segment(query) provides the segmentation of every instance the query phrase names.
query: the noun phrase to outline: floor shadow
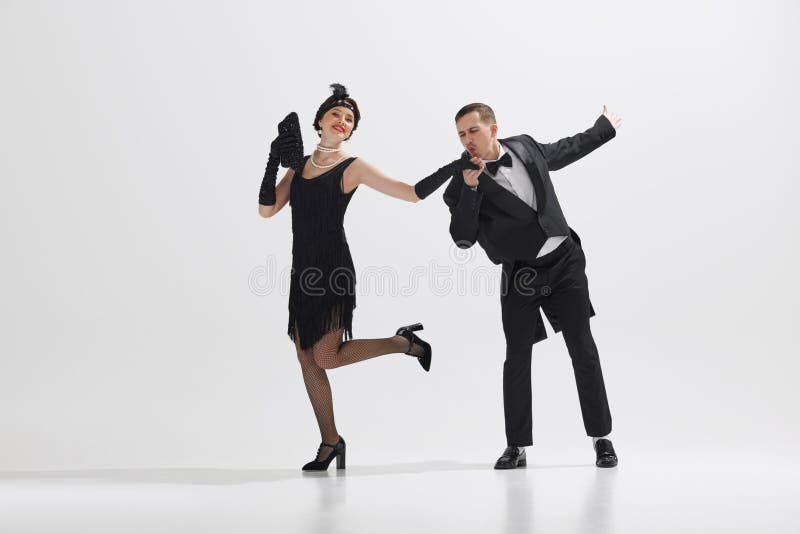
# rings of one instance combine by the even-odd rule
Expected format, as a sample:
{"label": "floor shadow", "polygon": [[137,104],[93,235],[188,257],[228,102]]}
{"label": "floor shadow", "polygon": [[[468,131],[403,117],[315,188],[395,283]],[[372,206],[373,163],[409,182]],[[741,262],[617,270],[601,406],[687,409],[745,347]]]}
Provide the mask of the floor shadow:
{"label": "floor shadow", "polygon": [[[73,482],[77,481],[128,484],[180,484],[203,485],[233,485],[253,483],[275,482],[305,478],[331,478],[417,474],[452,471],[483,471],[492,469],[492,463],[465,463],[444,460],[438,461],[376,465],[351,465],[345,470],[337,470],[332,466],[325,472],[304,472],[299,469],[229,469],[195,468],[107,469],[77,470],[25,471],[12,471],[0,472],[0,481],[56,481]],[[593,464],[541,465],[529,464],[526,469],[535,469],[594,468]]]}

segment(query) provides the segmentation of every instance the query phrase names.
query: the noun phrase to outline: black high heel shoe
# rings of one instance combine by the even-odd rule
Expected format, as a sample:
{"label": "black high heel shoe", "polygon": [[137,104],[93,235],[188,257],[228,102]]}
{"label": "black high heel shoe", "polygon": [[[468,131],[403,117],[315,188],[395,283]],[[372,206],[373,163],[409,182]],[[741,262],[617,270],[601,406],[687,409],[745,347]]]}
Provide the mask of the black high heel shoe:
{"label": "black high heel shoe", "polygon": [[396,334],[405,337],[409,342],[409,350],[404,354],[411,355],[415,355],[411,352],[414,344],[417,344],[423,347],[424,351],[422,355],[416,356],[420,364],[425,371],[428,372],[431,366],[432,354],[432,349],[430,345],[412,332],[423,330],[423,326],[420,322],[415,324],[402,327],[397,330]]}
{"label": "black high heel shoe", "polygon": [[336,469],[345,469],[346,444],[343,438],[340,435],[337,443],[332,445],[322,442],[317,452],[317,457],[319,457],[320,452],[323,447],[328,447],[333,449],[333,450],[326,459],[318,461],[316,459],[306,464],[302,468],[303,471],[325,471],[333,459],[336,458]]}

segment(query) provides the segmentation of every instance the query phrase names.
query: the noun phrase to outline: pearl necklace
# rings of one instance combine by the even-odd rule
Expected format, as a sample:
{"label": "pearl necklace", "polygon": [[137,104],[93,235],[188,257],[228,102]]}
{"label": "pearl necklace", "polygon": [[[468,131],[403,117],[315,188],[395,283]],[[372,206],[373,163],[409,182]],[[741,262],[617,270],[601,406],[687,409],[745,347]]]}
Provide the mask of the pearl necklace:
{"label": "pearl necklace", "polygon": [[339,148],[333,148],[325,147],[320,144],[318,144],[316,148],[319,152],[324,153],[330,153],[339,152],[343,149]]}
{"label": "pearl necklace", "polygon": [[313,166],[320,169],[324,169],[329,168],[334,166],[340,162],[344,159],[344,155],[337,160],[332,163],[327,165],[323,165],[317,164],[314,160],[313,153],[309,159]]}

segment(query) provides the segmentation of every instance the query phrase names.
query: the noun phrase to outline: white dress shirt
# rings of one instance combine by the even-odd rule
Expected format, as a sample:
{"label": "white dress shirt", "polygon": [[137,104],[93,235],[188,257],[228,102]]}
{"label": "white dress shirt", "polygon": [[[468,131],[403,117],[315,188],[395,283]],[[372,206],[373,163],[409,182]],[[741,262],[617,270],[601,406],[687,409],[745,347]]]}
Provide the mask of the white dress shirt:
{"label": "white dress shirt", "polygon": [[[523,163],[512,151],[508,151],[512,161],[512,167],[502,166],[498,167],[497,173],[493,176],[486,168],[484,172],[491,177],[501,186],[519,198],[534,210],[537,210],[536,194],[531,180]],[[551,236],[545,242],[537,254],[537,259],[551,252],[565,240],[568,236]],[[502,158],[506,151],[502,144],[498,142],[499,150],[498,159]],[[483,160],[485,164],[490,161],[497,161],[495,160]]]}

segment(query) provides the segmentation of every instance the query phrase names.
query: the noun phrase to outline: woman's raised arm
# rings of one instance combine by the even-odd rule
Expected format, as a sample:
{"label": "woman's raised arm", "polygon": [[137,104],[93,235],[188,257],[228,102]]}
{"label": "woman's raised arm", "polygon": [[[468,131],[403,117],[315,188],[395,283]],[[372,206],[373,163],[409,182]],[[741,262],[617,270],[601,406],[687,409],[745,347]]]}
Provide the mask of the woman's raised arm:
{"label": "woman's raised arm", "polygon": [[350,167],[355,185],[364,184],[389,196],[410,202],[416,202],[427,197],[456,173],[466,168],[478,168],[468,158],[463,157],[442,167],[432,174],[413,185],[388,177],[375,167],[360,158],[355,161]]}
{"label": "woman's raised arm", "polygon": [[362,184],[366,185],[373,189],[392,197],[410,202],[417,202],[419,199],[415,193],[413,185],[394,179],[384,174],[378,169],[361,158],[357,158],[349,167],[350,180],[346,180],[356,186]]}
{"label": "woman's raised arm", "polygon": [[259,213],[262,217],[267,218],[272,216],[281,210],[287,203],[289,199],[289,192],[293,176],[295,171],[292,169],[288,169],[283,177],[275,188],[275,203],[271,205],[264,205],[259,202]]}

